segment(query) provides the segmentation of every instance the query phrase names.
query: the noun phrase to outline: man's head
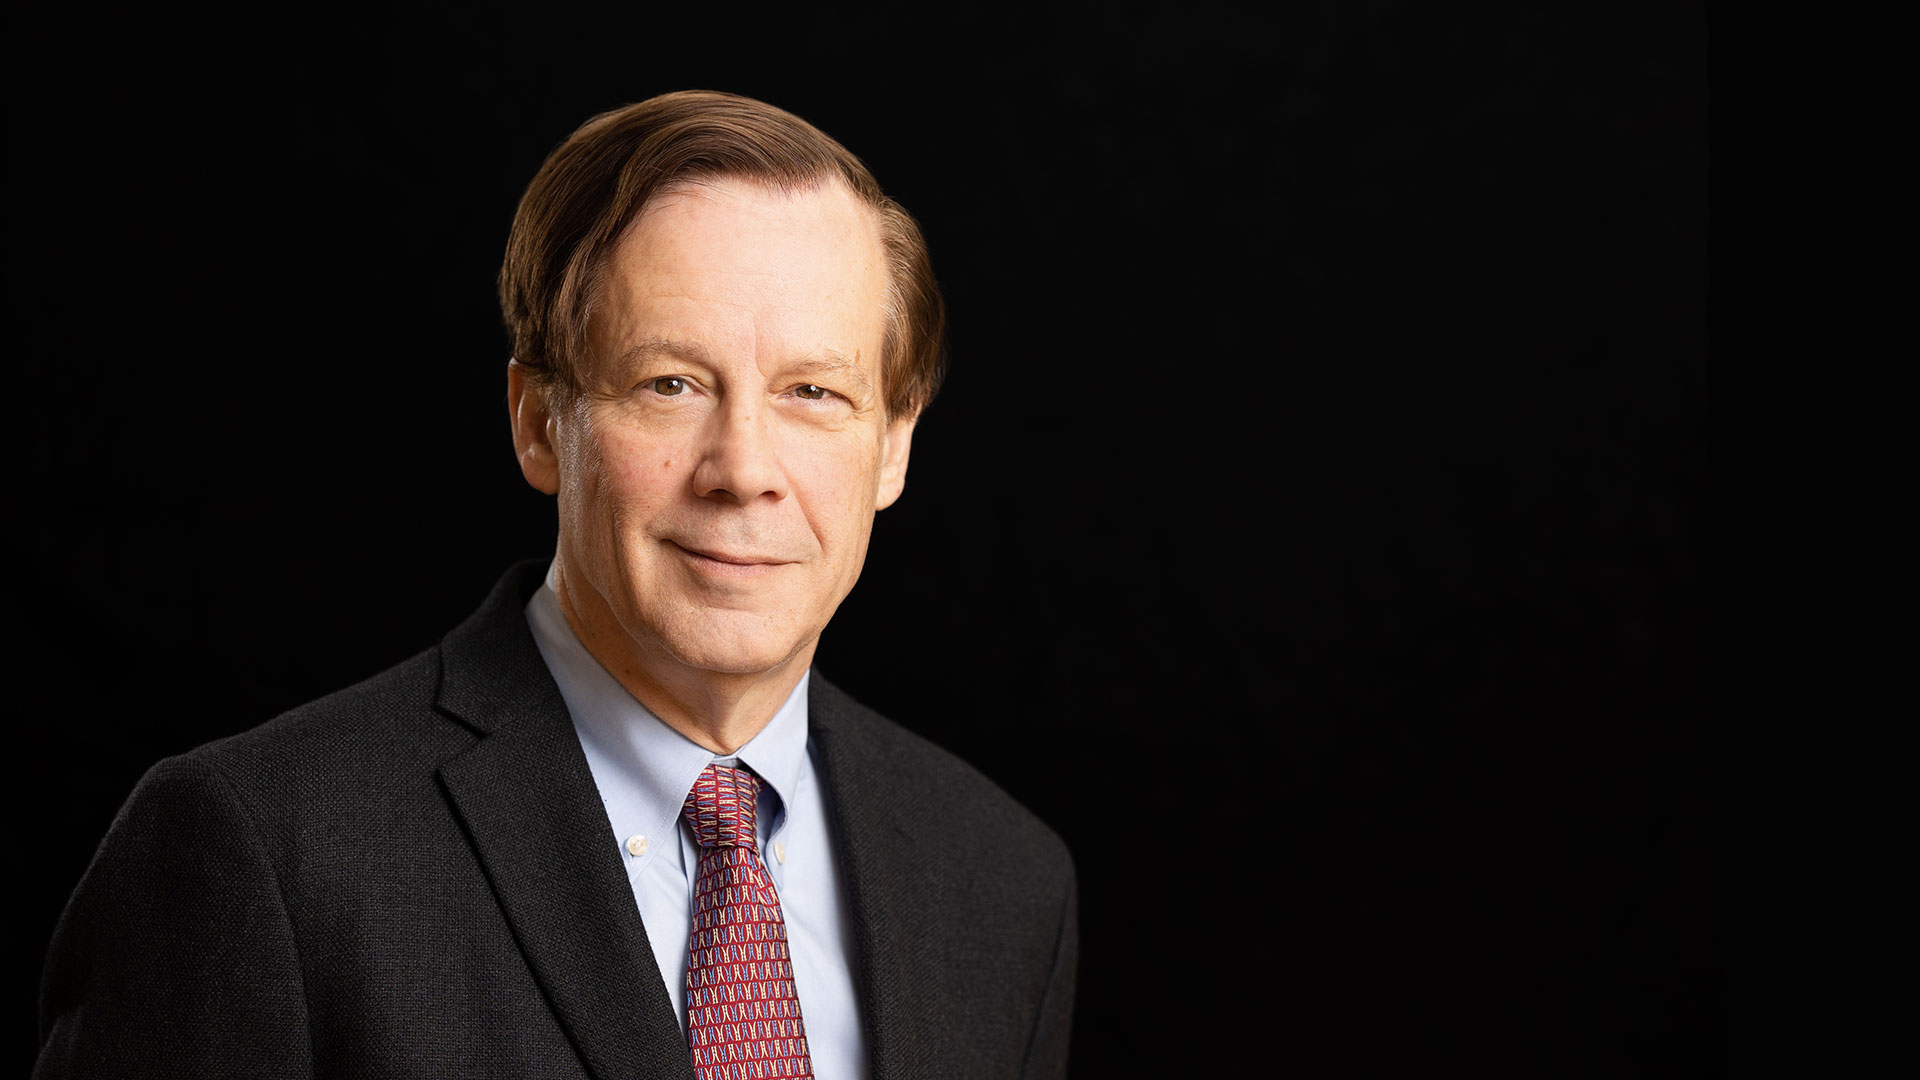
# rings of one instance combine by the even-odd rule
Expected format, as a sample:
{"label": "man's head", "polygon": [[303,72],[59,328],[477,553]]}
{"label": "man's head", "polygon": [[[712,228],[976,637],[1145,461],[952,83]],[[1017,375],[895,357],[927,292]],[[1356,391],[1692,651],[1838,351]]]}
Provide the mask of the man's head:
{"label": "man's head", "polygon": [[819,633],[860,574],[874,514],[901,494],[915,419],[938,384],[940,304],[917,230],[849,153],[797,118],[756,102],[718,94],[675,94],[595,118],[553,153],[521,203],[502,273],[502,298],[516,350],[508,380],[516,446],[527,481],[559,498],[559,589],[569,621],[592,653],[656,712],[698,715],[717,684],[766,678],[789,685],[810,661]]}
{"label": "man's head", "polygon": [[666,94],[595,116],[551,153],[520,202],[499,276],[500,299],[515,359],[544,387],[570,393],[586,362],[586,331],[612,250],[632,221],[663,189],[724,177],[793,192],[841,183],[873,212],[887,263],[887,337],[882,357],[889,417],[916,417],[937,392],[944,370],[944,309],[921,232],[911,216],[884,193],[864,164],[836,141],[798,117],[753,99],[708,90]]}

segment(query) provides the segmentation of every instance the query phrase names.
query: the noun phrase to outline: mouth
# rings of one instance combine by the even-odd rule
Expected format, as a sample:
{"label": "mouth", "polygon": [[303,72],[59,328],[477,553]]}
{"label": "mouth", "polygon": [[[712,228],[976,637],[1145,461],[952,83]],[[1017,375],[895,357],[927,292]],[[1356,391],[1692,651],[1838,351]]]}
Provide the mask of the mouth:
{"label": "mouth", "polygon": [[697,567],[710,572],[737,574],[769,569],[787,564],[789,560],[766,556],[696,548],[670,540],[665,540],[668,546],[683,555]]}

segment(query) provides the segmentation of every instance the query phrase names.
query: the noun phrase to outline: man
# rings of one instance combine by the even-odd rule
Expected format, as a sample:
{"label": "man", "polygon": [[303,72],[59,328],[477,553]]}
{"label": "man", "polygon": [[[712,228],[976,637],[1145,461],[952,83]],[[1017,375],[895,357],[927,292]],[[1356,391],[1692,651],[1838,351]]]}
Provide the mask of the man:
{"label": "man", "polygon": [[864,708],[810,669],[818,637],[860,572],[874,514],[901,496],[915,420],[939,384],[941,307],[917,227],[846,150],[795,116],[734,95],[683,92],[595,117],[552,154],[522,199],[500,278],[514,356],[506,372],[514,442],[526,480],[558,499],[559,539],[552,563],[517,568],[437,647],[360,685],[153,768],[115,822],[57,929],[43,984],[41,1076],[1052,1076],[1064,1072],[1076,957],[1075,886],[1067,850],[1040,822],[959,761]]}

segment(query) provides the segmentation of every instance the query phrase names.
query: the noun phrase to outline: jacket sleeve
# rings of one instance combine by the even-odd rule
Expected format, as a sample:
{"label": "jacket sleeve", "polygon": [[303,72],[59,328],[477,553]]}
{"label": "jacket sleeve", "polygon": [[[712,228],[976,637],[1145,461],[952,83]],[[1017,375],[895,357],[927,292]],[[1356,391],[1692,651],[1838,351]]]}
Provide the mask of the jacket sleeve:
{"label": "jacket sleeve", "polygon": [[1023,1076],[1035,1080],[1066,1077],[1072,1026],[1073,1000],[1075,991],[1078,947],[1077,909],[1077,883],[1069,858],[1067,883],[1052,968],[1036,1026],[1029,1045]]}
{"label": "jacket sleeve", "polygon": [[205,761],[188,757],[164,760],[144,777],[112,826],[64,912],[50,946],[41,988],[39,1077],[303,1077],[311,1074],[307,1008],[300,958],[273,862],[234,790]]}

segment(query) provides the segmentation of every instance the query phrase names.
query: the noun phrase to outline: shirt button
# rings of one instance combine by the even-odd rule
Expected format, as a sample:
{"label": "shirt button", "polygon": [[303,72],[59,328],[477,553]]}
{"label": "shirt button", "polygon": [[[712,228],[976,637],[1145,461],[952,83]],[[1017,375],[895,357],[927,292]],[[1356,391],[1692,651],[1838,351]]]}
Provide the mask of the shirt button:
{"label": "shirt button", "polygon": [[779,841],[775,841],[773,846],[775,851],[776,859],[780,864],[784,864],[786,857],[783,844]]}
{"label": "shirt button", "polygon": [[636,857],[644,855],[648,850],[650,841],[643,835],[635,835],[628,838],[625,845],[627,850],[631,855]]}

